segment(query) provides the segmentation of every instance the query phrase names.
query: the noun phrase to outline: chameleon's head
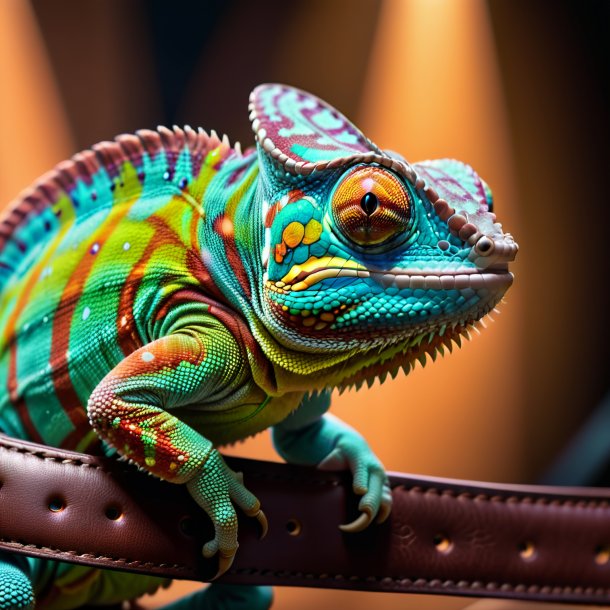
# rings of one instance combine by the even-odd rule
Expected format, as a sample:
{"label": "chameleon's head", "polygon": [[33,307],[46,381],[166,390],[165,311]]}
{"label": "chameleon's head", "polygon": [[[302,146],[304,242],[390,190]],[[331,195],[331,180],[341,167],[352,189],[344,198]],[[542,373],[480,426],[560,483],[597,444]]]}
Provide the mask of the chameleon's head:
{"label": "chameleon's head", "polygon": [[255,89],[251,99],[251,117],[258,142],[262,173],[258,195],[262,198],[265,229],[264,304],[272,333],[289,347],[309,351],[378,347],[400,344],[413,352],[430,351],[458,334],[493,309],[513,281],[507,264],[514,259],[518,247],[510,235],[503,233],[492,212],[492,196],[487,186],[469,166],[454,160],[428,161],[411,165],[398,155],[380,150],[336,110],[311,95],[281,85],[266,85]]}

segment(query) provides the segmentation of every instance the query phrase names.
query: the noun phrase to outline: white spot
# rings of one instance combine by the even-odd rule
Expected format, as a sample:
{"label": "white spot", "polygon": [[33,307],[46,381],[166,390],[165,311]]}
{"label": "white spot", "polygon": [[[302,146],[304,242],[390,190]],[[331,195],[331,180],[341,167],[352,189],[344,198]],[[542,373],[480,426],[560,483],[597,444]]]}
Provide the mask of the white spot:
{"label": "white spot", "polygon": [[122,316],[121,321],[121,327],[122,327],[126,326],[128,321],[126,316]]}
{"label": "white spot", "polygon": [[142,353],[141,358],[144,362],[151,362],[155,358],[153,354],[150,352],[147,351]]}
{"label": "white spot", "polygon": [[49,318],[47,318],[49,317],[45,315],[43,318],[43,323],[47,323]]}
{"label": "white spot", "polygon": [[366,192],[370,192],[373,190],[375,183],[373,179],[371,178],[366,178],[361,181],[361,184],[363,188]]}
{"label": "white spot", "polygon": [[125,242],[123,245],[123,249],[124,251],[128,251],[129,250],[131,246],[129,242]]}
{"label": "white spot", "polygon": [[180,455],[177,457],[178,461],[183,461],[185,460],[185,456],[184,455]]}
{"label": "white spot", "polygon": [[82,319],[83,321],[87,320],[90,315],[91,311],[89,307],[87,305],[83,310],[82,315]]}
{"label": "white spot", "polygon": [[90,251],[94,254],[98,252],[100,247],[98,243],[97,242],[93,244]]}

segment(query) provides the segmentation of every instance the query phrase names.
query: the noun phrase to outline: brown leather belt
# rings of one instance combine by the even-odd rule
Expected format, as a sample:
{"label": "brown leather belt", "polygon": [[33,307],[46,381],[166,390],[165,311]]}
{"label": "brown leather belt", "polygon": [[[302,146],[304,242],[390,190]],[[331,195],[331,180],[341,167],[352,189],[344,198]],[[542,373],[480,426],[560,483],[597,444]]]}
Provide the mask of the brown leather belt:
{"label": "brown leather belt", "polygon": [[[358,514],[349,475],[260,461],[229,459],[232,468],[242,471],[249,488],[259,497],[271,524],[267,538],[259,540],[255,520],[242,518],[237,560],[221,581],[248,584],[264,584],[508,598],[610,605],[610,490],[513,486],[390,474],[395,506],[389,521],[359,534],[344,534],[336,527]],[[0,549],[46,558],[183,579],[207,581],[216,571],[216,561],[202,559],[202,544],[212,537],[211,523],[194,503],[185,489],[145,476],[125,463],[36,445],[0,435]]]}

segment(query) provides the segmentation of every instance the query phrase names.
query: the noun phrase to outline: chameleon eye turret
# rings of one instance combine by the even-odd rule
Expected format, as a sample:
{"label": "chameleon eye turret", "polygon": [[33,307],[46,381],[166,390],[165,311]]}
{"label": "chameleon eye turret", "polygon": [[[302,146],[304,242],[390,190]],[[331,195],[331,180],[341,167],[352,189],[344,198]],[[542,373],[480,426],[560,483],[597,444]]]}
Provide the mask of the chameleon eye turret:
{"label": "chameleon eye turret", "polygon": [[387,243],[406,231],[409,224],[411,208],[410,196],[406,188],[392,172],[376,166],[361,166],[350,170],[337,186],[332,196],[331,203],[333,222],[344,238],[362,247],[377,246]]}

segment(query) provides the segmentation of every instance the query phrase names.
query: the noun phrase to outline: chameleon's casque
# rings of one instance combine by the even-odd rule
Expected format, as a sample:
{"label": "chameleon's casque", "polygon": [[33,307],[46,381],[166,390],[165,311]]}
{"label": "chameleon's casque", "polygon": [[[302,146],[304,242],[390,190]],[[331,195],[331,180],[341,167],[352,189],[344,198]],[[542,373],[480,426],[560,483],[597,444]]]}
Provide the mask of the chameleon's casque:
{"label": "chameleon's casque", "polygon": [[[272,427],[276,448],[286,460],[329,468],[348,466],[354,473],[354,491],[362,496],[359,520],[343,528],[356,531],[389,516],[391,500],[382,466],[358,433],[326,413],[331,389],[385,378],[454,344],[469,327],[496,306],[513,279],[507,268],[518,247],[495,220],[490,189],[468,165],[447,159],[410,164],[400,156],[379,149],[335,109],[307,93],[281,85],[263,85],[252,92],[250,110],[258,147],[244,151],[213,133],[173,127],[120,136],[60,164],[11,205],[0,221],[0,429],[7,434],[70,449],[117,452],[153,475],[185,485],[214,522],[215,538],[204,546],[205,556],[219,555],[219,573],[229,568],[238,545],[235,505],[267,526],[258,502],[224,462],[215,448]],[[102,571],[64,566],[55,569],[53,607],[69,608],[86,602],[91,591],[108,577]],[[0,556],[0,579],[28,598],[29,582],[50,569]],[[151,580],[113,575],[114,590],[97,603],[132,597],[151,587]],[[0,609],[16,607],[16,592],[8,601]]]}

